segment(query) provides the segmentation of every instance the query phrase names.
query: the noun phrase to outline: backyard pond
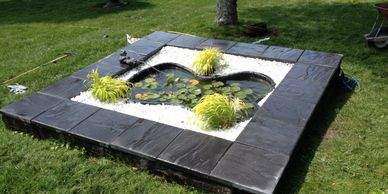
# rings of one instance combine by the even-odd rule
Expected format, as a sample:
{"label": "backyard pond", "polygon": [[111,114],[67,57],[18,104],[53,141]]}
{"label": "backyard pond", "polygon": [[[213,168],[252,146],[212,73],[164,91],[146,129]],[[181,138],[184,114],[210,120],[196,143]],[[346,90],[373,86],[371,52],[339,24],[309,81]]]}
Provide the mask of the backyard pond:
{"label": "backyard pond", "polygon": [[[71,100],[123,113],[172,126],[195,131],[229,140],[234,141],[249,122],[252,117],[286,75],[293,65],[288,63],[260,59],[222,53],[222,66],[217,67],[210,75],[200,75],[192,65],[201,51],[170,46],[166,46],[157,53],[137,67],[132,69],[117,77],[118,80],[131,83],[128,94],[114,102],[102,102],[95,97],[90,90],[83,92]],[[213,96],[217,100],[225,100],[226,104],[232,111],[237,112],[242,108],[241,114],[233,114],[233,124],[219,124],[223,127],[213,129],[197,124],[198,116],[196,106],[200,104],[206,96]],[[210,112],[217,109],[225,104],[220,103],[202,107],[208,108]],[[217,115],[221,121],[223,116]]]}
{"label": "backyard pond", "polygon": [[237,98],[244,101],[249,104],[252,108],[247,111],[250,117],[254,112],[254,105],[272,91],[274,84],[272,80],[264,75],[252,72],[243,72],[230,74],[223,76],[199,76],[190,70],[178,64],[170,63],[163,63],[141,71],[128,80],[133,83],[132,91],[130,95],[130,100],[141,103],[148,104],[161,104],[180,105],[189,108],[193,108],[203,96],[218,93],[233,98]]}

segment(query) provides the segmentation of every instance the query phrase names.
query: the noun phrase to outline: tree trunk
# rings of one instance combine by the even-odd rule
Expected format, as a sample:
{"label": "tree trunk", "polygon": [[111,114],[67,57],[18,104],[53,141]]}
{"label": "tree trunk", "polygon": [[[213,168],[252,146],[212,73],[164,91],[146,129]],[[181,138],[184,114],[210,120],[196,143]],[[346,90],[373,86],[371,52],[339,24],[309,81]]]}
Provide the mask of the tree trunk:
{"label": "tree trunk", "polygon": [[224,25],[231,24],[235,24],[238,22],[237,9],[237,0],[217,0],[217,12],[216,21],[217,25]]}

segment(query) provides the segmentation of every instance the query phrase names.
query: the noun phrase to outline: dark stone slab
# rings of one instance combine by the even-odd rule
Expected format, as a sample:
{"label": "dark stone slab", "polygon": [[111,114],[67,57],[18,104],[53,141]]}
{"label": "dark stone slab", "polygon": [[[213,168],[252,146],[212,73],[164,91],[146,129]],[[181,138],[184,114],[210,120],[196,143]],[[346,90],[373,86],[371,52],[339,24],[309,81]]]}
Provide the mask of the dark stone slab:
{"label": "dark stone slab", "polygon": [[294,124],[298,126],[305,126],[307,122],[315,108],[315,104],[309,103],[305,101],[297,99],[294,99],[290,97],[279,96],[275,94],[277,89],[275,89],[274,93],[270,96],[259,110],[257,114],[260,114],[260,116],[266,117],[280,121],[285,122],[289,122]]}
{"label": "dark stone slab", "polygon": [[86,79],[86,76],[94,69],[98,68],[98,71],[101,76],[112,76],[119,75],[127,70],[131,68],[131,67],[125,64],[120,63],[120,54],[123,49],[127,52],[127,57],[140,61],[145,61],[148,57],[128,50],[132,47],[129,45],[125,47],[100,60],[93,64],[88,66],[81,70],[73,74],[72,76],[77,77],[82,79]]}
{"label": "dark stone slab", "polygon": [[234,46],[227,50],[227,53],[239,55],[250,57],[261,57],[263,52],[269,47],[265,45],[252,44],[246,43],[238,43],[234,45]]}
{"label": "dark stone slab", "polygon": [[131,116],[108,110],[102,109],[98,111],[90,117],[85,120],[70,131],[70,133],[77,136],[82,139],[89,141],[100,143],[100,145],[107,147],[115,138],[125,130],[131,127],[138,119],[138,118]]}
{"label": "dark stone slab", "polygon": [[167,44],[167,45],[172,46],[187,48],[195,48],[201,44],[203,42],[207,40],[207,38],[200,37],[188,35],[181,35]]}
{"label": "dark stone slab", "polygon": [[303,50],[299,49],[295,49],[282,47],[274,46],[269,46],[265,51],[262,56],[265,58],[273,60],[283,61],[286,62],[290,62],[292,63],[297,61],[302,54],[303,52]]}
{"label": "dark stone slab", "polygon": [[142,157],[156,158],[168,145],[182,130],[181,129],[166,125],[143,119],[139,119],[135,124],[125,131],[112,143],[111,148],[117,150],[129,153],[133,153]]}
{"label": "dark stone slab", "polygon": [[236,44],[236,42],[230,41],[221,40],[215,39],[209,39],[203,42],[198,46],[196,47],[199,49],[209,48],[209,47],[213,48],[217,48],[222,51],[226,51]]}
{"label": "dark stone slab", "polygon": [[255,115],[242,132],[236,140],[236,142],[252,146],[266,150],[276,153],[281,153],[290,156],[295,147],[300,135],[303,131],[305,126],[298,126],[291,123],[283,122],[271,119],[266,117],[262,117],[259,115]]}
{"label": "dark stone slab", "polygon": [[64,131],[68,131],[87,118],[97,111],[99,108],[92,106],[67,100],[65,100],[32,120],[32,123],[44,128],[49,128],[55,131],[60,133]]}
{"label": "dark stone slab", "polygon": [[76,72],[72,74],[72,76],[78,78],[83,79],[87,79],[87,75],[91,73],[92,71],[97,69],[98,72],[100,76],[112,76],[120,74],[124,71],[126,70],[122,68],[117,68],[112,66],[101,64],[94,64],[88,66],[83,69]]}
{"label": "dark stone slab", "polygon": [[156,42],[146,39],[141,39],[126,47],[126,49],[130,52],[137,53],[135,54],[143,55],[147,57],[151,56],[160,50],[164,45],[164,44]]}
{"label": "dark stone slab", "polygon": [[242,190],[254,193],[273,193],[274,190],[289,159],[288,157],[282,154],[273,153],[265,150],[237,143],[233,143],[231,147],[220,161],[212,172],[211,175],[228,182],[233,186]]}
{"label": "dark stone slab", "polygon": [[202,173],[207,174],[214,168],[218,161],[224,153],[228,148],[232,142],[212,136],[206,135],[188,130],[185,130],[160,154],[159,159],[169,163],[177,165],[181,167]]}
{"label": "dark stone slab", "polygon": [[179,36],[178,34],[169,33],[165,32],[157,31],[150,34],[145,37],[144,38],[152,41],[160,43],[165,44],[171,41]]}
{"label": "dark stone slab", "polygon": [[338,68],[340,64],[343,57],[343,55],[339,54],[322,52],[316,51],[306,50],[303,54],[298,61],[299,62],[309,64],[320,65],[334,68]]}
{"label": "dark stone slab", "polygon": [[58,98],[39,93],[36,93],[17,102],[4,107],[0,109],[0,113],[16,119],[22,120],[23,122],[30,123],[31,119],[37,116],[63,100],[63,99]]}
{"label": "dark stone slab", "polygon": [[46,88],[41,91],[41,93],[42,93],[58,97],[69,99],[80,94],[80,92],[84,91],[87,89],[86,84],[83,79],[78,78],[70,76],[58,82],[54,84],[53,84]]}
{"label": "dark stone slab", "polygon": [[323,93],[324,89],[320,84],[314,82],[310,82],[303,80],[287,79],[283,79],[276,89],[273,93],[273,94],[291,98],[292,99],[296,99],[305,101],[310,103],[317,104],[320,99]]}
{"label": "dark stone slab", "polygon": [[293,79],[300,80],[312,83],[315,83],[321,86],[321,87],[325,87],[333,76],[335,72],[335,69],[322,66],[307,64],[299,63],[295,64],[286,76],[285,79]]}

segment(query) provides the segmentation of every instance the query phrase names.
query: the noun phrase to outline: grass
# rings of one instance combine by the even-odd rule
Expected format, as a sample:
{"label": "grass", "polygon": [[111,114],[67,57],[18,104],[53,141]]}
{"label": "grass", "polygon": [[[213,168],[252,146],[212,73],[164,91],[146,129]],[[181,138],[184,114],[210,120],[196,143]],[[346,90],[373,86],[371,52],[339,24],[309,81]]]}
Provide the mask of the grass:
{"label": "grass", "polygon": [[[188,1],[130,0],[128,8],[111,11],[100,9],[105,0],[65,1],[33,0],[28,1],[8,0],[0,0],[0,82],[6,80],[46,62],[66,52],[71,52],[73,55],[55,64],[46,65],[16,81],[29,87],[29,91],[22,95],[10,95],[4,86],[0,86],[0,106],[7,105],[35,92],[106,56],[126,44],[124,34],[141,37],[155,30],[176,31],[214,38],[248,42],[252,42],[257,39],[240,36],[241,25],[257,21],[269,21],[269,27],[277,30],[279,35],[264,44],[341,53],[345,55],[342,66],[345,72],[358,78],[362,84],[362,91],[351,94],[337,91],[330,104],[323,109],[323,113],[310,128],[304,139],[301,149],[280,187],[279,193],[368,193],[374,191],[388,191],[388,146],[387,142],[388,116],[388,85],[387,50],[377,50],[366,47],[362,35],[370,30],[377,13],[371,5],[377,1],[361,0],[275,0],[271,1],[255,0],[238,0],[240,26],[215,27],[215,2],[204,0]],[[0,193],[22,192],[39,193],[98,193],[102,192],[123,193],[195,193],[199,191],[189,187],[167,182],[163,179],[113,159],[89,157],[80,149],[68,148],[60,140],[37,140],[28,135],[11,132],[0,123]]]}

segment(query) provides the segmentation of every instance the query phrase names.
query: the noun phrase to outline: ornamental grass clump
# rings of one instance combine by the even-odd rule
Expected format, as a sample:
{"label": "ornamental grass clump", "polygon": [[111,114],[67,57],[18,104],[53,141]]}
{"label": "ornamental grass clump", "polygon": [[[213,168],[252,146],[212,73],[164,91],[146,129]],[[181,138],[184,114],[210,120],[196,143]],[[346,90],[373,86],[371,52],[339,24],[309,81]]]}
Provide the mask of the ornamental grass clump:
{"label": "ornamental grass clump", "polygon": [[216,69],[220,66],[221,66],[222,54],[218,49],[214,48],[207,48],[200,52],[199,53],[194,61],[192,65],[192,67],[194,67],[197,74],[207,76],[213,74]]}
{"label": "ornamental grass clump", "polygon": [[114,102],[119,98],[125,98],[130,90],[130,86],[131,86],[130,82],[124,81],[117,79],[113,78],[110,76],[105,76],[100,78],[97,70],[93,70],[88,76],[89,83],[90,85],[89,89],[94,97],[95,97],[102,102]]}
{"label": "ornamental grass clump", "polygon": [[223,129],[231,127],[235,124],[238,119],[240,114],[250,106],[247,106],[245,102],[236,98],[232,99],[227,96],[216,93],[211,95],[207,95],[201,98],[199,102],[193,109],[194,113],[199,125],[206,129],[212,130],[219,129]]}

